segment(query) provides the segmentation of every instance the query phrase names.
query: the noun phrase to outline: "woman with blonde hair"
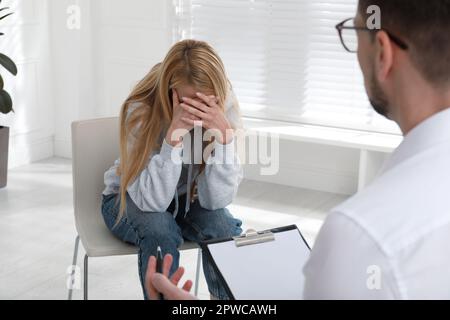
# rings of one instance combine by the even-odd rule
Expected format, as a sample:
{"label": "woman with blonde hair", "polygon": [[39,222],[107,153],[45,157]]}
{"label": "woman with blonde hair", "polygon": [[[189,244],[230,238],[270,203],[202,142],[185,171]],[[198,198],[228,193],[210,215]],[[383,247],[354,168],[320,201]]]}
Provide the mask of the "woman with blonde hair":
{"label": "woman with blonde hair", "polygon": [[[233,201],[242,177],[242,170],[235,151],[235,140],[231,132],[241,126],[239,107],[221,60],[213,48],[203,41],[185,40],[174,45],[162,63],[157,64],[137,85],[122,106],[120,121],[120,158],[105,174],[105,189],[103,193],[102,212],[106,225],[121,240],[139,247],[139,273],[144,295],[146,299],[145,276],[149,257],[156,256],[158,246],[164,255],[169,254],[174,258],[170,272],[171,276],[179,266],[179,248],[185,239],[196,243],[206,240],[236,236],[241,233],[241,221],[233,217],[226,208]],[[228,299],[227,295],[207,259],[203,259],[203,267],[209,290],[212,296],[219,299]],[[203,133],[209,132],[211,140],[204,142],[204,135],[193,134],[199,131]]]}

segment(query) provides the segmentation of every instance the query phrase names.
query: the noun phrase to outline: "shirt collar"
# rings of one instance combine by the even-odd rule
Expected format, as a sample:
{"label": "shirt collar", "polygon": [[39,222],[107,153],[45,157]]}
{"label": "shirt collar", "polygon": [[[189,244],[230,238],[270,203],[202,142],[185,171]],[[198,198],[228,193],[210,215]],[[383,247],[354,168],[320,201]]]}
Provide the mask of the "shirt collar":
{"label": "shirt collar", "polygon": [[403,141],[388,160],[382,170],[382,174],[404,161],[421,152],[432,147],[446,142],[450,142],[450,108],[449,108],[434,115],[424,121],[417,126],[406,135]]}

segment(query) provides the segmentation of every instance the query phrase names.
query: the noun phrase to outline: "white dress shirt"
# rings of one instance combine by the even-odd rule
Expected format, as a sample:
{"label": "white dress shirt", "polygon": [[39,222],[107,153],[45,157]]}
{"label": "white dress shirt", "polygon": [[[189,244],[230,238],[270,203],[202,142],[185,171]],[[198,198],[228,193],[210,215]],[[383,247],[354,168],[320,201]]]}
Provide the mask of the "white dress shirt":
{"label": "white dress shirt", "polygon": [[332,210],[319,234],[309,260],[304,269],[306,281],[304,299],[450,299],[450,108],[426,120],[410,132],[385,165],[380,175],[372,184],[343,204]]}

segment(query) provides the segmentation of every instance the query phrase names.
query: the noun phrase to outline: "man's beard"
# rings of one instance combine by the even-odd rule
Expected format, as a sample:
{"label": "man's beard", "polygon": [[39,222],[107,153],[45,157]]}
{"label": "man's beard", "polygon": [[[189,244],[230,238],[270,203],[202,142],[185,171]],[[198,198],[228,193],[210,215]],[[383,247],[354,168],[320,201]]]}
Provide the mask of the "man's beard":
{"label": "man's beard", "polygon": [[372,96],[369,96],[369,100],[372,106],[377,113],[387,118],[389,118],[389,104],[387,100],[386,96],[380,86],[374,75],[370,84],[371,92]]}

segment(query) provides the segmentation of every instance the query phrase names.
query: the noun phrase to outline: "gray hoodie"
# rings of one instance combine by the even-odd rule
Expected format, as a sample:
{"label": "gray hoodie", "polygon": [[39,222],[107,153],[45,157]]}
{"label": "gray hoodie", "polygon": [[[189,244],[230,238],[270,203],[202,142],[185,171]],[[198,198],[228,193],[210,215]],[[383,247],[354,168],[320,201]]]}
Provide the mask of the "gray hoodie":
{"label": "gray hoodie", "polygon": [[[192,185],[196,180],[198,191],[198,199],[202,207],[209,210],[224,208],[231,204],[238,191],[238,187],[243,177],[243,171],[235,147],[235,139],[229,145],[222,145],[215,141],[213,153],[207,163],[204,171],[199,174],[200,166],[190,161],[192,152],[186,145],[175,148],[163,141],[161,148],[151,155],[147,166],[127,189],[129,196],[140,210],[147,212],[166,212],[174,199],[177,206],[172,214],[176,217],[178,213],[178,198],[182,195],[187,195],[184,215],[189,211],[191,201],[194,196],[190,194]],[[115,173],[121,161],[118,159],[110,169],[104,174],[104,181],[106,188],[102,194],[106,195],[119,193],[120,183],[120,177]],[[234,93],[230,91],[225,107],[225,114],[234,128],[241,128],[241,121],[238,106],[234,106],[236,99]],[[201,141],[196,140],[191,143],[201,145]]]}

